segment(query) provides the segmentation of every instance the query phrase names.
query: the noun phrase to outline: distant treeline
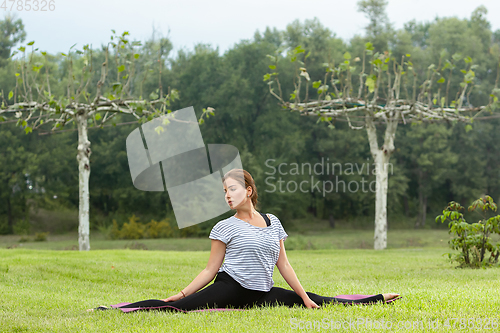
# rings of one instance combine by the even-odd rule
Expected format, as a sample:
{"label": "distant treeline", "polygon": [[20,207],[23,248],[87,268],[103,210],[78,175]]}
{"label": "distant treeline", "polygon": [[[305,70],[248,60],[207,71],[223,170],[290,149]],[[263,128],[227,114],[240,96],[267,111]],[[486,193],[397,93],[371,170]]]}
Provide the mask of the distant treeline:
{"label": "distant treeline", "polygon": [[[324,73],[323,63],[342,58],[346,50],[354,57],[361,56],[366,42],[371,41],[378,51],[390,50],[397,58],[409,53],[420,82],[425,78],[430,64],[438,64],[444,50],[448,56],[459,53],[462,58],[470,55],[475,65],[475,86],[469,101],[474,106],[487,104],[496,81],[500,47],[500,29],[493,33],[484,7],[478,7],[468,19],[438,18],[430,22],[409,22],[401,29],[367,27],[366,34],[344,41],[316,20],[294,21],[283,31],[268,28],[265,32],[256,32],[253,39],[241,41],[221,56],[216,48],[201,44],[190,51],[183,50],[171,55],[172,44],[165,38],[148,40],[136,49],[141,56],[138,71],[152,70],[142,82],[135,81],[132,88],[136,95],[148,96],[158,85],[157,58],[161,48],[163,67],[161,74],[162,87],[178,89],[180,99],[175,101],[172,110],[193,106],[199,116],[203,107],[214,107],[216,115],[200,126],[205,144],[220,143],[233,145],[239,149],[244,168],[252,174],[257,184],[260,205],[258,209],[278,216],[283,222],[310,213],[322,219],[343,219],[373,215],[375,202],[373,166],[365,131],[353,131],[343,122],[338,122],[332,131],[314,117],[302,117],[279,108],[262,76],[269,71],[267,54],[273,54],[278,47],[302,45],[312,55],[306,60],[310,77],[321,77]],[[395,140],[396,151],[390,160],[388,206],[388,214],[414,220],[417,227],[435,224],[433,219],[452,199],[466,206],[481,195],[488,194],[500,203],[500,119],[474,121],[472,130],[466,132],[465,125],[444,123],[399,125]],[[30,206],[48,209],[78,208],[77,132],[71,124],[57,134],[47,134],[42,130],[27,135],[12,121],[0,124],[0,233],[11,233],[10,227],[27,222]],[[144,221],[174,216],[168,193],[144,192],[136,189],[132,183],[126,154],[125,139],[138,124],[122,124],[135,121],[122,115],[114,119],[116,126],[89,129],[92,153],[90,181],[91,227],[110,226],[115,218],[121,226],[134,213]],[[15,64],[8,58],[15,46],[4,42],[1,48],[0,87],[5,97],[15,86]],[[49,72],[52,88],[63,92],[67,75],[67,57],[50,54]],[[293,66],[284,60],[279,70],[284,82],[292,82]],[[104,60],[104,50],[96,49],[92,56],[98,69]],[[17,32],[3,29],[1,39],[6,40]],[[285,96],[293,91],[289,83],[282,86]],[[459,63],[452,75],[461,76]],[[114,81],[108,80],[105,88],[109,90]],[[73,62],[78,63],[78,54],[73,54]],[[382,134],[385,126],[379,123],[378,128]],[[219,217],[202,225],[212,225]],[[97,74],[93,83],[95,89]]]}

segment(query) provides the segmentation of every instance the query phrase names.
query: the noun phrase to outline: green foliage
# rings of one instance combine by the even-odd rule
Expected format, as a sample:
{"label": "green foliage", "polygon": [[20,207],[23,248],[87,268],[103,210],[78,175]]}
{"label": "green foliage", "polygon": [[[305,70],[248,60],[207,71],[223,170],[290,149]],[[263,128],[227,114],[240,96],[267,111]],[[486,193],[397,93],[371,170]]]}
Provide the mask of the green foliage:
{"label": "green foliage", "polygon": [[24,25],[21,18],[14,21],[15,16],[11,15],[6,15],[4,20],[0,21],[0,31],[2,32],[0,35],[0,65],[4,65],[6,61],[11,55],[11,51],[14,46],[20,42],[24,41],[26,37],[26,33],[24,29]]}
{"label": "green foliage", "polygon": [[136,239],[143,238],[144,236],[145,226],[140,223],[138,223],[139,218],[137,218],[134,213],[129,219],[129,223],[124,223],[121,230],[120,231],[120,238],[125,239]]}
{"label": "green foliage", "polygon": [[113,239],[127,239],[170,238],[175,236],[174,230],[170,224],[168,217],[160,221],[152,220],[149,223],[145,224],[140,223],[138,218],[133,214],[129,219],[128,223],[124,223],[120,230],[116,220],[114,218],[111,228],[103,228],[105,235],[106,233],[106,238]]}
{"label": "green foliage", "polygon": [[[468,224],[460,210],[465,209],[459,204],[453,201],[443,210],[443,214],[436,217],[436,222],[450,220],[448,225],[449,229],[449,233],[455,236],[448,242],[452,249],[460,251],[459,255],[448,253],[449,260],[458,262],[460,267],[466,267],[475,268],[488,267],[498,263],[500,252],[500,242],[494,245],[491,242],[491,234],[500,234],[500,215],[481,220],[476,223]],[[487,195],[483,198],[479,198],[469,206],[468,211],[475,211],[479,207],[483,213],[488,210],[497,211],[497,206],[491,197]],[[487,257],[488,251],[490,255]]]}
{"label": "green foliage", "polygon": [[120,238],[123,239],[139,239],[144,237],[145,230],[145,226],[140,223],[138,223],[138,218],[137,218],[134,213],[129,219],[129,223],[124,223],[121,230],[120,231]]}
{"label": "green foliage", "polygon": [[114,218],[113,220],[111,230],[110,229],[109,234],[106,235],[107,238],[114,239],[120,239],[121,237],[120,229],[119,228],[116,220]]}
{"label": "green foliage", "polygon": [[39,233],[35,233],[34,241],[38,242],[47,241],[47,237],[49,233],[50,232],[43,232]]}
{"label": "green foliage", "polygon": [[25,236],[22,236],[19,240],[18,242],[21,243],[29,242],[29,238]]}
{"label": "green foliage", "polygon": [[19,219],[17,223],[13,226],[13,230],[15,234],[20,235],[27,235],[30,233],[30,229],[31,227],[28,218],[22,218],[24,219]]}
{"label": "green foliage", "polygon": [[374,74],[375,78],[371,77],[368,77],[366,80],[365,84],[368,88],[370,93],[373,93],[375,89],[376,81],[376,77]]}
{"label": "green foliage", "polygon": [[6,216],[0,216],[0,235],[2,235],[11,233],[11,231],[9,227],[8,221]]}
{"label": "green foliage", "polygon": [[200,236],[201,232],[202,232],[200,226],[197,224],[192,226],[180,229],[180,235],[182,238],[191,237],[195,237]]}
{"label": "green foliage", "polygon": [[174,234],[168,218],[165,219],[159,222],[152,220],[146,226],[145,238],[168,238],[173,237]]}
{"label": "green foliage", "polygon": [[[277,184],[279,175],[269,176],[265,161],[274,158],[273,166],[294,162],[316,164],[329,157],[329,162],[365,164],[370,157],[365,131],[350,131],[345,123],[338,121],[334,125],[321,121],[337,131],[331,131],[325,126],[315,126],[316,119],[287,112],[277,112],[276,102],[269,95],[268,82],[278,92],[276,77],[279,68],[281,86],[284,96],[303,99],[304,93],[292,93],[297,89],[290,83],[294,65],[306,68],[311,78],[309,88],[319,89],[323,85],[330,85],[325,97],[339,98],[343,91],[333,95],[334,83],[324,79],[325,70],[338,70],[341,63],[344,77],[357,57],[361,58],[352,72],[353,78],[361,70],[366,50],[364,89],[373,93],[378,79],[379,95],[383,98],[387,84],[386,73],[370,72],[370,55],[382,67],[388,58],[378,59],[386,38],[387,27],[381,26],[382,33],[372,37],[371,33],[344,42],[317,20],[296,20],[283,30],[271,29],[256,34],[255,39],[239,43],[223,54],[209,46],[199,44],[193,52],[184,50],[170,56],[171,45],[150,40],[130,54],[137,60],[136,73],[146,74],[157,60],[160,46],[164,51],[161,59],[169,63],[162,72],[162,84],[178,87],[183,102],[194,106],[197,114],[208,105],[218,105],[221,117],[213,126],[200,127],[205,142],[224,142],[239,148],[245,166],[255,178],[264,211],[275,213],[285,225],[291,217],[302,216],[308,210],[314,212],[316,199],[312,193],[265,192],[272,189],[266,182]],[[450,137],[443,132],[445,125],[426,130],[399,124],[396,139],[396,151],[390,161],[399,167],[389,177],[388,212],[403,209],[403,196],[409,201],[409,219],[419,212],[419,193],[429,194],[428,216],[435,216],[451,198],[463,204],[485,191],[496,199],[500,193],[499,169],[500,161],[498,119],[491,121],[474,123],[474,130],[458,124]],[[444,17],[428,22],[410,22],[394,35],[395,41],[390,44],[392,56],[400,62],[403,55],[408,65],[407,85],[411,87],[414,69],[419,83],[426,79],[428,65],[437,64],[446,48],[440,74],[434,77],[430,96],[441,106],[446,87],[450,83],[450,96],[444,105],[457,105],[455,93],[469,69],[466,65],[480,65],[472,70],[478,80],[470,97],[471,103],[476,106],[487,104],[487,99],[498,100],[500,93],[490,93],[495,84],[500,39],[487,38],[491,33],[479,11],[468,19]],[[25,217],[23,211],[29,198],[48,206],[47,199],[72,208],[78,207],[78,177],[74,146],[76,133],[72,123],[65,127],[66,132],[55,135],[24,135],[26,128],[18,129],[15,124],[1,123],[0,128],[0,141],[5,149],[0,151],[0,220],[7,231],[7,198],[15,185],[23,183],[24,168],[36,166],[39,170],[39,184],[46,189],[45,195],[16,192],[13,199],[13,224]],[[89,131],[89,139],[92,143],[90,190],[91,218],[109,217],[106,229],[113,228],[111,218],[116,218],[116,230],[120,231],[122,224],[132,213],[159,221],[163,218],[162,213],[147,215],[153,212],[173,211],[165,193],[144,193],[134,188],[130,180],[125,145],[126,137],[137,125],[128,125]],[[327,193],[324,206],[336,217],[362,217],[372,214],[373,192],[339,192]],[[67,58],[44,53],[34,63],[48,59],[40,70],[39,77],[48,69],[53,95],[65,95],[69,67]],[[0,86],[7,103],[13,103],[17,69],[11,61],[0,67]],[[130,83],[134,96],[157,97],[158,75],[154,73]],[[126,82],[117,79],[118,67],[126,63],[123,58],[109,57],[109,77],[103,85],[105,93],[114,93]],[[97,48],[93,53],[93,64],[99,69],[105,58],[104,52]],[[85,59],[74,54],[75,75],[80,75]],[[311,181],[311,175],[281,176],[286,181]],[[295,50],[296,61],[292,63],[280,56],[288,49]],[[119,114],[114,118],[118,124],[136,119]],[[49,101],[50,106],[60,110],[66,100]],[[172,92],[172,111],[183,107]],[[27,159],[27,152],[38,155],[39,161]],[[97,76],[89,85],[89,93],[94,92]],[[352,91],[358,92],[359,80],[354,79]],[[315,90],[309,89],[309,98],[318,96]],[[335,73],[336,87],[340,87],[341,81]],[[208,112],[202,122],[210,123]],[[339,181],[353,176],[340,175]],[[129,73],[127,67],[118,77]],[[467,56],[475,61],[466,64]],[[174,228],[174,234],[179,235],[181,231]],[[105,111],[95,119],[104,118]],[[343,58],[347,51],[351,59]],[[407,97],[403,88],[401,98]],[[461,163],[450,163],[457,158]],[[303,88],[306,80],[301,76]],[[451,147],[448,153],[443,147]]]}

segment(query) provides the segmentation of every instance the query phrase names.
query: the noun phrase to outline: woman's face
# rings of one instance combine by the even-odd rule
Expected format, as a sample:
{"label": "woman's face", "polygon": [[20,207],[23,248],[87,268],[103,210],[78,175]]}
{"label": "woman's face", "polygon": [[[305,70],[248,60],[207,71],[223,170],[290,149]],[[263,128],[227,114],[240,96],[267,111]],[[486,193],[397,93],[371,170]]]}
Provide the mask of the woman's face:
{"label": "woman's face", "polygon": [[225,199],[231,209],[236,209],[243,203],[244,203],[247,195],[247,191],[245,189],[240,183],[235,180],[231,178],[227,178],[224,183]]}

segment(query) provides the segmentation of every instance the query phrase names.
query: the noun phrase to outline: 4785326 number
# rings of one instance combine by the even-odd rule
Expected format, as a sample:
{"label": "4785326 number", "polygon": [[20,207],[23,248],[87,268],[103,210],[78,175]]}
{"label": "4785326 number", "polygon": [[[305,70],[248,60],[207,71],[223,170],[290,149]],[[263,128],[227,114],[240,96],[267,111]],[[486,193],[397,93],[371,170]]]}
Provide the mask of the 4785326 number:
{"label": "4785326 number", "polygon": [[11,11],[15,10],[18,11],[55,11],[55,0],[3,0],[0,6],[0,9]]}

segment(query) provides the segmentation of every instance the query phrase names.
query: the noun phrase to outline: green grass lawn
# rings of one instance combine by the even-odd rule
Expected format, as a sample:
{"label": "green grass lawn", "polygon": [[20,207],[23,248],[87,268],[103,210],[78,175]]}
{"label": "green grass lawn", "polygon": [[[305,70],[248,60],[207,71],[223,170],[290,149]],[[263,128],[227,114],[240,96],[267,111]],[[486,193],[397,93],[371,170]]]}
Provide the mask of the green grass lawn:
{"label": "green grass lawn", "polygon": [[[339,229],[323,229],[311,231],[290,231],[286,244],[287,250],[341,249],[373,249],[373,230]],[[116,249],[134,248],[139,249],[170,251],[210,251],[210,241],[209,237],[201,238],[187,238],[123,240],[107,240],[97,232],[92,232],[90,239],[91,250]],[[388,230],[388,243],[387,248],[411,248],[438,247],[447,248],[450,237],[446,230],[425,229],[421,230],[401,230]],[[21,236],[14,235],[0,236],[0,248],[16,247],[29,249],[52,250],[78,250],[78,236],[75,232],[62,235],[48,235],[48,241],[42,242],[36,242],[32,241],[34,237],[30,236],[30,242],[19,243]]]}
{"label": "green grass lawn", "polygon": [[[324,325],[308,331],[373,331],[361,321],[392,324],[392,331],[400,324],[406,324],[404,331],[471,331],[468,328],[493,318],[499,325],[500,293],[498,286],[499,268],[473,270],[469,269],[456,269],[441,255],[449,250],[445,247],[395,247],[382,251],[362,249],[297,250],[288,252],[288,257],[305,289],[323,295],[333,296],[341,294],[375,294],[385,292],[399,292],[404,298],[392,304],[357,306],[329,305],[317,310],[284,307],[248,310],[239,312],[201,313],[138,312],[125,314],[117,310],[89,313],[84,310],[97,306],[168,297],[186,286],[205,266],[209,255],[208,251],[179,251],[97,250],[99,242],[93,240],[90,252],[37,250],[22,248],[0,249],[0,331],[5,332],[169,332],[262,332],[305,331],[308,325]],[[275,286],[288,287],[276,269],[274,277]],[[347,327],[350,320],[355,325],[348,329],[334,329],[336,322]],[[452,318],[465,319],[462,330]],[[435,320],[438,329],[429,329],[428,322]],[[443,324],[449,318],[452,329],[446,329]],[[389,244],[396,245],[398,241],[392,240],[389,232]],[[321,236],[314,236],[319,248]],[[48,245],[52,242],[38,243],[24,244]],[[415,236],[413,231],[405,236]]]}

